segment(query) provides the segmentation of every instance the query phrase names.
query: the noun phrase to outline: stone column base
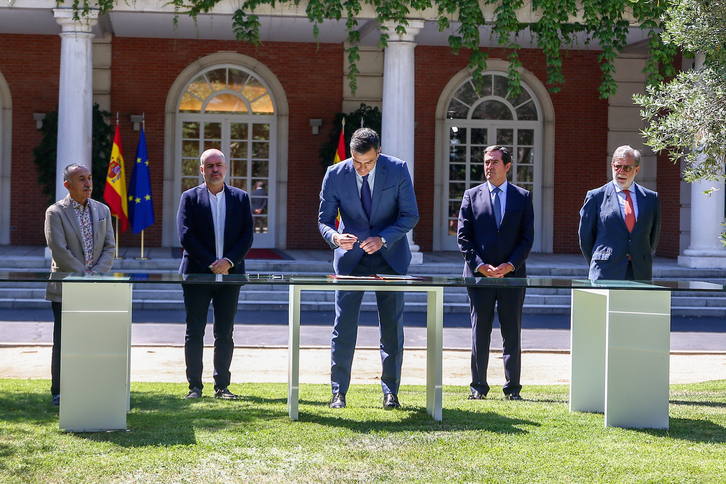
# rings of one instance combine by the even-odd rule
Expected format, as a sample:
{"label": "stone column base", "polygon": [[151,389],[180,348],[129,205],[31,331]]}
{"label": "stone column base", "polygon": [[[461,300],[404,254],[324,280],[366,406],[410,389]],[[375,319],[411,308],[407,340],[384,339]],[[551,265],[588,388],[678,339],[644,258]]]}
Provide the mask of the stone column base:
{"label": "stone column base", "polygon": [[678,257],[678,265],[683,267],[703,269],[726,269],[726,253],[718,255],[702,255],[698,256],[694,255],[684,255]]}

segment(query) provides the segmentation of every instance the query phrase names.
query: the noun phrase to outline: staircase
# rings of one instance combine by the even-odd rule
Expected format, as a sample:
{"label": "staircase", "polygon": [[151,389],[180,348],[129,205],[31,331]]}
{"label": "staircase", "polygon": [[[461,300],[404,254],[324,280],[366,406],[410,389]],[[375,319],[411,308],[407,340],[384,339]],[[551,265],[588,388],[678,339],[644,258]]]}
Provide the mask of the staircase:
{"label": "staircase", "polygon": [[[247,273],[276,274],[313,274],[326,275],[332,272],[331,251],[285,251],[295,256],[294,260],[246,260]],[[587,269],[580,255],[554,254],[532,254],[528,262],[529,277],[580,279],[587,279]],[[677,316],[695,316],[726,317],[726,293],[675,292],[672,298],[672,315]],[[133,309],[158,310],[184,310],[181,287],[177,284],[134,284]],[[239,310],[288,311],[288,292],[286,286],[260,285],[249,285],[242,288],[239,301]],[[44,283],[0,283],[0,308],[7,309],[47,308]],[[524,314],[570,314],[570,289],[542,288],[526,290]],[[36,272],[47,272],[51,262],[45,259],[43,248],[10,249],[0,250],[0,271],[11,272],[29,271]],[[655,279],[710,282],[722,285],[726,284],[726,270],[680,268],[671,260],[662,259],[653,266]],[[460,276],[463,262],[457,253],[424,253],[424,264],[410,267],[410,275]],[[131,255],[123,260],[115,261],[113,270],[119,272],[177,272],[180,260],[169,257],[155,257],[147,261],[135,261]],[[302,296],[302,310],[334,312],[334,293],[330,291],[303,291]],[[444,313],[469,313],[469,306],[465,288],[444,288]],[[426,312],[426,293],[406,293],[406,311]],[[361,310],[376,311],[375,294],[365,293]]]}

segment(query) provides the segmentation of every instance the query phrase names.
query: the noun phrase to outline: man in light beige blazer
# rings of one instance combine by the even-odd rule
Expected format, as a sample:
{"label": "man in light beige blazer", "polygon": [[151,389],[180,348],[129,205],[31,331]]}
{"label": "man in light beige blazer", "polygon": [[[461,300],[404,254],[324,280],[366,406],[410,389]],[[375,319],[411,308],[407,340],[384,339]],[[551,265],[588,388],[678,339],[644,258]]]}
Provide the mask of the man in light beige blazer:
{"label": "man in light beige blazer", "polygon": [[[110,211],[107,206],[90,198],[93,186],[90,170],[83,165],[70,164],[63,171],[64,186],[70,191],[67,196],[49,207],[46,212],[44,229],[46,240],[52,256],[51,272],[84,273],[108,272],[113,264],[115,243]],[[53,343],[51,372],[52,376],[51,394],[53,404],[60,405],[60,359],[61,345],[62,283],[53,281],[47,285],[46,299],[51,301],[54,317]]]}

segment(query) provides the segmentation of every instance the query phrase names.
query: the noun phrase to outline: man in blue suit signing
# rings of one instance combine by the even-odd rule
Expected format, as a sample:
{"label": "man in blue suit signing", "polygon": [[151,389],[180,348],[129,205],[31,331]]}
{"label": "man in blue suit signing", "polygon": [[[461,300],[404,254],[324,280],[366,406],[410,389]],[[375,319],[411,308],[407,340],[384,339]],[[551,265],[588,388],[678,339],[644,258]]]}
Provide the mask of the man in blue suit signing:
{"label": "man in blue suit signing", "polygon": [[579,237],[581,250],[589,265],[589,279],[594,280],[600,279],[615,280],[651,280],[653,256],[658,241],[661,223],[660,201],[657,193],[634,183],[634,179],[640,168],[640,152],[626,145],[616,149],[611,162],[613,181],[599,188],[588,192],[580,214]]}
{"label": "man in blue suit signing", "polygon": [[[354,133],[350,142],[351,158],[330,167],[324,178],[320,195],[319,229],[323,237],[334,250],[334,270],[337,275],[368,276],[378,274],[406,274],[411,258],[411,254],[406,234],[415,227],[419,219],[417,204],[409,171],[404,161],[380,153],[380,138],[374,130],[362,127]],[[330,408],[344,408],[350,380],[363,291],[336,291],[335,300],[336,314],[332,336],[331,385],[333,396]],[[380,330],[380,349],[382,361],[381,383],[384,395],[383,405],[387,410],[401,407],[397,396],[400,383],[403,348],[403,292],[376,291]],[[340,224],[336,230],[336,218],[340,212]]]}
{"label": "man in blue suit signing", "polygon": [[[534,213],[531,192],[507,182],[507,174],[511,168],[511,152],[505,147],[496,145],[487,147],[484,151],[484,168],[487,182],[466,191],[463,197],[459,215],[457,237],[459,247],[465,260],[463,276],[495,278],[511,277],[526,278],[526,260],[534,242]],[[467,287],[470,304],[472,328],[472,342],[470,400],[484,399],[490,388],[487,382],[487,373],[492,329],[496,304],[503,343],[503,357],[506,381],[502,391],[509,400],[520,400],[521,346],[521,322],[525,291],[524,287],[507,288],[503,287]]]}
{"label": "man in blue suit signing", "polygon": [[[223,153],[215,148],[203,152],[200,158],[200,169],[205,182],[182,193],[177,219],[178,236],[184,250],[179,272],[183,274],[213,274],[220,275],[245,273],[244,258],[253,243],[253,221],[248,194],[243,190],[224,184],[227,167]],[[231,400],[238,397],[228,390],[231,378],[229,369],[234,349],[233,330],[240,289],[239,285],[208,283],[208,284],[182,284],[186,316],[185,356],[189,386],[188,399],[200,398],[202,394],[202,356],[207,318],[210,302],[214,311],[214,397]]]}

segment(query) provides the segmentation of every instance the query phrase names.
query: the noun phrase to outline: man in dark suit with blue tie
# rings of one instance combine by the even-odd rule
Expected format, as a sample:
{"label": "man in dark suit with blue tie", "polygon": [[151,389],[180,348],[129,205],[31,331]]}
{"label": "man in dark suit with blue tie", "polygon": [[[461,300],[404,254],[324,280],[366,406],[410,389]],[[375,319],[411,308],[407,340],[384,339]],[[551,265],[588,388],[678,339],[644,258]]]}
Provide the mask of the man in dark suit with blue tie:
{"label": "man in dark suit with blue tie", "polygon": [[589,274],[591,280],[603,279],[612,280],[651,280],[653,256],[657,245],[661,224],[660,201],[657,193],[634,183],[634,179],[640,168],[640,152],[626,145],[616,149],[613,155],[611,164],[613,181],[599,188],[588,192],[580,214],[579,237],[581,250],[590,267]]}
{"label": "man in dark suit with blue tie", "polygon": [[[223,153],[215,149],[205,150],[200,157],[200,169],[205,183],[182,193],[177,219],[178,236],[184,250],[179,272],[183,274],[244,274],[244,258],[253,243],[253,222],[248,194],[243,190],[224,184],[227,167]],[[185,356],[189,386],[188,399],[202,397],[202,356],[208,309],[211,301],[214,314],[214,397],[232,400],[238,397],[227,389],[231,381],[230,366],[234,349],[233,330],[240,289],[239,285],[210,283],[206,284],[182,284],[186,314]]]}
{"label": "man in dark suit with blue tie", "polygon": [[[526,278],[525,261],[531,250],[534,238],[534,213],[531,193],[506,181],[511,165],[511,154],[507,148],[495,145],[486,148],[484,154],[484,166],[487,182],[466,191],[463,196],[458,223],[458,244],[465,260],[463,276],[499,278],[506,277]],[[525,288],[485,287],[468,287],[472,323],[471,392],[468,399],[477,400],[485,398],[490,388],[487,382],[487,374],[491,335],[496,304],[503,342],[503,357],[506,382],[503,387],[504,393],[509,400],[520,400],[521,346],[521,320]]]}
{"label": "man in dark suit with blue tie", "polygon": [[[411,253],[406,235],[418,223],[419,215],[411,178],[404,161],[380,153],[380,138],[374,130],[362,127],[354,133],[350,142],[351,158],[330,167],[324,178],[320,195],[319,228],[323,237],[334,250],[334,270],[337,275],[368,276],[378,274],[405,274],[410,263]],[[344,408],[351,377],[351,368],[356,342],[360,308],[364,292],[360,291],[336,291],[335,300],[336,314],[332,336],[331,385],[333,396],[330,408]],[[403,348],[403,292],[376,291],[380,330],[380,349],[382,361],[381,383],[384,396],[383,407],[389,409],[401,407],[397,396],[400,383]],[[340,218],[338,229],[335,222],[339,212]]]}

